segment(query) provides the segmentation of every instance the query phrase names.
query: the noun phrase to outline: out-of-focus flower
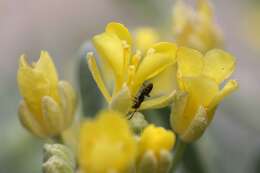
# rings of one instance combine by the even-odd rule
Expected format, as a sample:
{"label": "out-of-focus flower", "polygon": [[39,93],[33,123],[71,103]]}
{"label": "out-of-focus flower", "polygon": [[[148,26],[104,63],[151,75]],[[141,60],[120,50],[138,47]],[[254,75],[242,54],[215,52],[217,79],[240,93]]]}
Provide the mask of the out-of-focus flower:
{"label": "out-of-focus flower", "polygon": [[131,131],[127,121],[123,115],[117,112],[111,111],[104,111],[94,120],[85,122],[81,128],[80,135],[79,158],[80,167],[83,172],[100,173],[111,172],[124,173],[133,167],[136,157],[137,151],[136,140],[133,135]]}
{"label": "out-of-focus flower", "polygon": [[183,141],[188,142],[194,141],[202,135],[204,131],[210,123],[214,115],[215,110],[219,104],[224,98],[235,90],[239,86],[235,80],[229,80],[221,90],[219,85],[231,75],[235,67],[235,60],[232,55],[228,54],[228,53],[218,49],[214,49],[207,52],[204,56],[199,52],[195,50],[187,48],[179,48],[177,56],[178,74],[177,76],[181,92],[177,96],[172,108],[171,119],[171,124],[176,133],[180,136]]}
{"label": "out-of-focus flower", "polygon": [[155,173],[159,172],[163,173],[167,173],[170,167],[172,159],[171,151],[173,148],[175,144],[175,135],[172,131],[164,129],[163,127],[157,127],[152,124],[148,126],[147,126],[142,133],[139,142],[139,148],[138,171],[144,173]]}
{"label": "out-of-focus flower", "polygon": [[170,151],[173,147],[175,143],[175,135],[172,131],[164,129],[163,127],[156,127],[156,126],[152,124],[148,126],[147,126],[142,133],[141,136],[139,143],[139,154],[142,155],[147,151],[149,151],[149,150],[153,152],[158,156],[159,156],[160,151],[165,150]]}
{"label": "out-of-focus flower", "polygon": [[47,52],[42,51],[39,60],[31,65],[29,65],[24,55],[21,56],[20,61],[17,79],[21,95],[22,95],[23,99],[19,107],[19,115],[21,122],[25,128],[34,134],[40,137],[52,137],[59,134],[68,127],[69,127],[72,122],[74,117],[74,113],[76,106],[76,95],[73,89],[69,83],[65,81],[59,81],[56,69],[51,58]]}
{"label": "out-of-focus flower", "polygon": [[219,28],[215,22],[213,12],[208,0],[197,0],[197,10],[195,10],[190,6],[182,0],[178,0],[174,7],[173,12],[173,31],[176,41],[179,46],[187,46],[203,52],[205,52],[213,48],[217,48],[222,47],[223,43],[223,38]]}
{"label": "out-of-focus flower", "polygon": [[[126,113],[131,109],[132,102],[132,98],[136,96],[143,84],[149,82],[153,83],[153,89],[151,93],[152,99],[144,101],[140,109],[157,108],[165,106],[172,102],[176,87],[176,83],[172,82],[172,75],[176,69],[174,68],[176,52],[177,48],[175,44],[166,42],[162,42],[155,44],[148,49],[143,58],[141,51],[136,51],[136,53],[132,54],[132,38],[126,27],[119,23],[112,22],[107,25],[105,32],[95,36],[93,40],[94,45],[101,59],[101,63],[98,64],[101,68],[100,71],[92,52],[88,54],[88,63],[94,79],[96,82],[100,90],[113,109]],[[112,77],[108,75],[110,71],[113,74]],[[113,89],[110,94],[109,87]]]}
{"label": "out-of-focus flower", "polygon": [[135,30],[135,34],[134,37],[136,45],[136,48],[142,51],[142,52],[146,52],[152,45],[158,42],[160,37],[157,31],[154,29],[150,27],[142,27]]}

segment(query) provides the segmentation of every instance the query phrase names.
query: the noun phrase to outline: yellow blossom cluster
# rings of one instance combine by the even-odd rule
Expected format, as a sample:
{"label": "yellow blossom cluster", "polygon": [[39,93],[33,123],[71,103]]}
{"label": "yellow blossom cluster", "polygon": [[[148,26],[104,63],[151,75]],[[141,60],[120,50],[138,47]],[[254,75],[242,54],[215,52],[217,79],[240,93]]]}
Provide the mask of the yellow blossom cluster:
{"label": "yellow blossom cluster", "polygon": [[[95,50],[87,53],[87,61],[90,72],[100,91],[109,105],[94,118],[80,121],[79,139],[75,142],[78,148],[77,157],[80,173],[130,173],[135,172],[146,173],[167,173],[170,167],[172,156],[171,152],[174,148],[176,139],[185,143],[192,142],[200,138],[211,122],[218,106],[224,98],[238,88],[238,83],[234,80],[228,80],[235,69],[236,64],[234,56],[225,51],[218,48],[223,41],[213,20],[212,10],[207,0],[198,0],[198,11],[191,10],[183,1],[178,1],[174,10],[174,32],[177,44],[170,42],[162,42],[159,34],[151,28],[143,28],[136,30],[134,38],[123,24],[115,22],[108,23],[104,32],[94,36],[92,42]],[[42,51],[39,60],[29,65],[24,55],[21,55],[17,77],[18,84],[22,99],[19,108],[19,117],[23,126],[33,134],[43,138],[53,138],[61,137],[63,132],[70,127],[74,121],[77,99],[75,91],[68,82],[59,80],[55,66],[50,56],[46,51]],[[149,123],[139,111],[149,109],[166,108],[171,109],[169,123],[172,129],[168,129]],[[52,159],[45,164],[47,170],[58,167],[52,165]],[[135,116],[139,116],[134,120],[130,120]],[[67,158],[62,153],[62,159]],[[74,164],[68,168],[74,169]],[[127,118],[131,114],[131,118]]]}
{"label": "yellow blossom cluster", "polygon": [[104,111],[99,114],[95,120],[88,120],[82,124],[80,132],[79,155],[79,161],[81,168],[83,172],[99,173],[112,172],[122,173],[127,172],[131,172],[131,170],[136,169],[135,166],[138,157],[142,157],[147,151],[152,151],[155,155],[159,156],[160,151],[164,150],[167,151],[171,151],[175,143],[175,137],[174,132],[168,131],[161,127],[155,127],[154,125],[150,125],[145,128],[139,140],[136,137],[131,130],[127,120],[124,115],[118,112],[112,111]]}

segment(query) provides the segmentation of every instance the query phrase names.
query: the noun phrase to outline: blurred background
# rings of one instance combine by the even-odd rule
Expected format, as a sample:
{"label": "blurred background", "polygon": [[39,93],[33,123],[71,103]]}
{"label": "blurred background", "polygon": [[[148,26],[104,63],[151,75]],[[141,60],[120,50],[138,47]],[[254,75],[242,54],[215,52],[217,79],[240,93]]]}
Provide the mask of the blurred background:
{"label": "blurred background", "polygon": [[[111,21],[118,21],[133,29],[139,26],[166,26],[171,20],[171,12],[174,1],[170,0],[76,0],[72,1],[50,0],[0,0],[0,118],[0,173],[20,173],[32,173],[41,172],[42,152],[43,141],[33,137],[22,128],[17,117],[17,107],[20,99],[16,81],[16,77],[19,56],[24,53],[28,55],[30,61],[38,59],[40,50],[48,50],[55,62],[61,78],[70,81],[77,88],[77,76],[76,71],[78,60],[78,51],[83,42],[90,39],[94,34],[102,32],[106,24]],[[247,172],[254,173],[260,173],[260,76],[260,0],[212,0],[217,20],[225,36],[226,49],[237,57],[237,69],[233,77],[239,81],[240,89],[225,100],[219,108],[213,122],[202,138],[195,144],[196,150],[192,150],[194,155],[200,157],[192,162],[186,164],[190,169],[179,171],[192,172],[196,161],[199,166],[203,165],[204,172],[212,173],[217,172],[228,173],[232,172],[241,173]],[[189,159],[189,154],[184,157]]]}

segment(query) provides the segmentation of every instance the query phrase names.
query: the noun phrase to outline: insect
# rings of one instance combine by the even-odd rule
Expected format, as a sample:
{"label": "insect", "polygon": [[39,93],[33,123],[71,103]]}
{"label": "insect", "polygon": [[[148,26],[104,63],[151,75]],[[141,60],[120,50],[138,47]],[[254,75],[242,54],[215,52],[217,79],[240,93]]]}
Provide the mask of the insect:
{"label": "insect", "polygon": [[148,85],[143,84],[143,86],[138,93],[138,95],[134,98],[134,102],[132,106],[132,107],[134,110],[135,111],[131,113],[129,119],[128,117],[129,121],[133,116],[137,110],[141,105],[145,98],[146,97],[150,97],[150,92],[151,92],[153,88],[153,84],[151,83],[146,84]]}

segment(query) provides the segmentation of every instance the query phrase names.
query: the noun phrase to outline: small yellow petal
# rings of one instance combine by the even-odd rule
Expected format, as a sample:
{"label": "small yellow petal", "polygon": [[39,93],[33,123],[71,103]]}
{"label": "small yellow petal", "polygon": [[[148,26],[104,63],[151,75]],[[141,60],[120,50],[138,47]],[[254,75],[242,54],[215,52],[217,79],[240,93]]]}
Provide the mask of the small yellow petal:
{"label": "small yellow petal", "polygon": [[203,64],[204,66],[203,60],[203,56],[200,52],[190,48],[189,48],[182,47],[178,49],[177,56],[178,73],[178,77],[183,77],[181,76],[188,77],[196,76],[200,75],[203,69]]}
{"label": "small yellow petal", "polygon": [[135,81],[134,83],[135,85],[133,90],[135,91],[142,85],[144,81],[148,80],[154,77],[161,72],[165,70],[168,66],[173,65],[176,61],[175,57],[176,55],[177,48],[175,44],[165,42],[161,42],[153,46],[144,58],[141,62],[137,70],[135,77]]}
{"label": "small yellow petal", "polygon": [[132,44],[132,40],[131,35],[128,30],[123,24],[114,22],[110,22],[112,23],[107,24],[106,28],[106,32],[116,34],[120,39],[120,40],[124,41],[123,40],[127,42],[128,45],[131,45]]}
{"label": "small yellow petal", "polygon": [[58,104],[54,100],[53,98],[48,96],[44,96],[42,99],[42,110],[44,118],[44,119],[47,123],[46,124],[46,130],[47,128],[49,132],[48,136],[53,136],[58,134],[67,127],[65,123],[65,121],[63,113]]}
{"label": "small yellow petal", "polygon": [[107,101],[109,103],[111,100],[112,99],[110,94],[107,88],[104,83],[99,70],[96,63],[94,56],[93,58],[93,53],[91,52],[87,54],[87,60],[89,68],[96,83],[101,92]]}
{"label": "small yellow petal", "polygon": [[77,95],[75,91],[69,82],[65,81],[59,81],[58,85],[58,89],[61,101],[61,102],[60,106],[63,111],[63,121],[65,122],[65,126],[67,127],[71,125],[74,119],[75,113],[75,111],[77,107]]}
{"label": "small yellow petal", "polygon": [[203,74],[215,80],[219,84],[230,76],[234,70],[235,66],[235,61],[234,57],[226,52],[219,49],[214,49],[206,53],[204,60],[205,62],[205,66],[203,72]]}
{"label": "small yellow petal", "polygon": [[178,91],[176,94],[175,99],[171,107],[170,123],[172,128],[175,132],[179,134],[183,132],[183,130],[182,126],[180,122],[182,122],[183,115],[187,104],[188,98],[188,94],[185,92]]}
{"label": "small yellow petal", "polygon": [[207,108],[209,110],[210,110],[217,106],[225,97],[233,92],[237,89],[238,89],[238,85],[237,81],[233,80],[229,80],[225,86],[224,87],[217,95],[212,101]]}
{"label": "small yellow petal", "polygon": [[176,94],[176,90],[173,90],[169,95],[165,95],[160,97],[151,99],[144,101],[141,105],[140,110],[151,109],[156,109],[165,107],[169,105],[173,102],[175,94]]}
{"label": "small yellow petal", "polygon": [[101,58],[105,63],[109,65],[109,66],[113,71],[116,78],[121,78],[124,64],[124,49],[122,43],[122,42],[118,36],[113,33],[106,33],[108,32],[97,35],[93,38],[93,42],[97,51]]}
{"label": "small yellow petal", "polygon": [[36,64],[35,65],[35,70],[42,72],[43,74],[47,76],[51,86],[56,87],[57,87],[58,80],[58,76],[56,70],[56,68],[48,52],[46,51],[41,51],[40,57]]}
{"label": "small yellow petal", "polygon": [[190,124],[184,133],[180,135],[180,138],[185,142],[192,142],[199,138],[204,132],[208,126],[210,121],[209,120],[207,113],[204,107],[200,106],[197,111],[195,115]]}
{"label": "small yellow petal", "polygon": [[176,64],[168,66],[164,71],[163,71],[153,78],[148,81],[148,82],[153,84],[153,88],[150,94],[153,98],[153,96],[156,97],[164,95],[167,95],[173,91],[177,89],[178,89],[178,85],[176,77],[177,69],[177,68]]}
{"label": "small yellow petal", "polygon": [[41,137],[45,137],[47,136],[46,132],[47,133],[42,126],[42,125],[37,122],[37,119],[35,119],[35,116],[31,113],[26,104],[23,100],[22,100],[18,108],[18,114],[21,124],[30,132],[37,136]]}
{"label": "small yellow petal", "polygon": [[195,102],[200,104],[204,106],[208,106],[208,105],[217,94],[218,94],[219,90],[217,83],[213,80],[207,77],[203,76],[200,76],[198,77],[185,78],[183,79],[184,83],[185,91],[189,93],[190,96]]}
{"label": "small yellow petal", "polygon": [[178,122],[179,126],[178,127],[180,132],[183,133],[187,128],[191,122],[197,111],[199,107],[200,106],[207,107],[214,98],[218,94],[219,90],[217,83],[213,80],[207,77],[203,76],[198,76],[200,77],[193,77],[185,78],[183,79],[184,87],[184,91],[188,92],[188,97],[187,104],[184,111],[183,115],[179,118]]}

